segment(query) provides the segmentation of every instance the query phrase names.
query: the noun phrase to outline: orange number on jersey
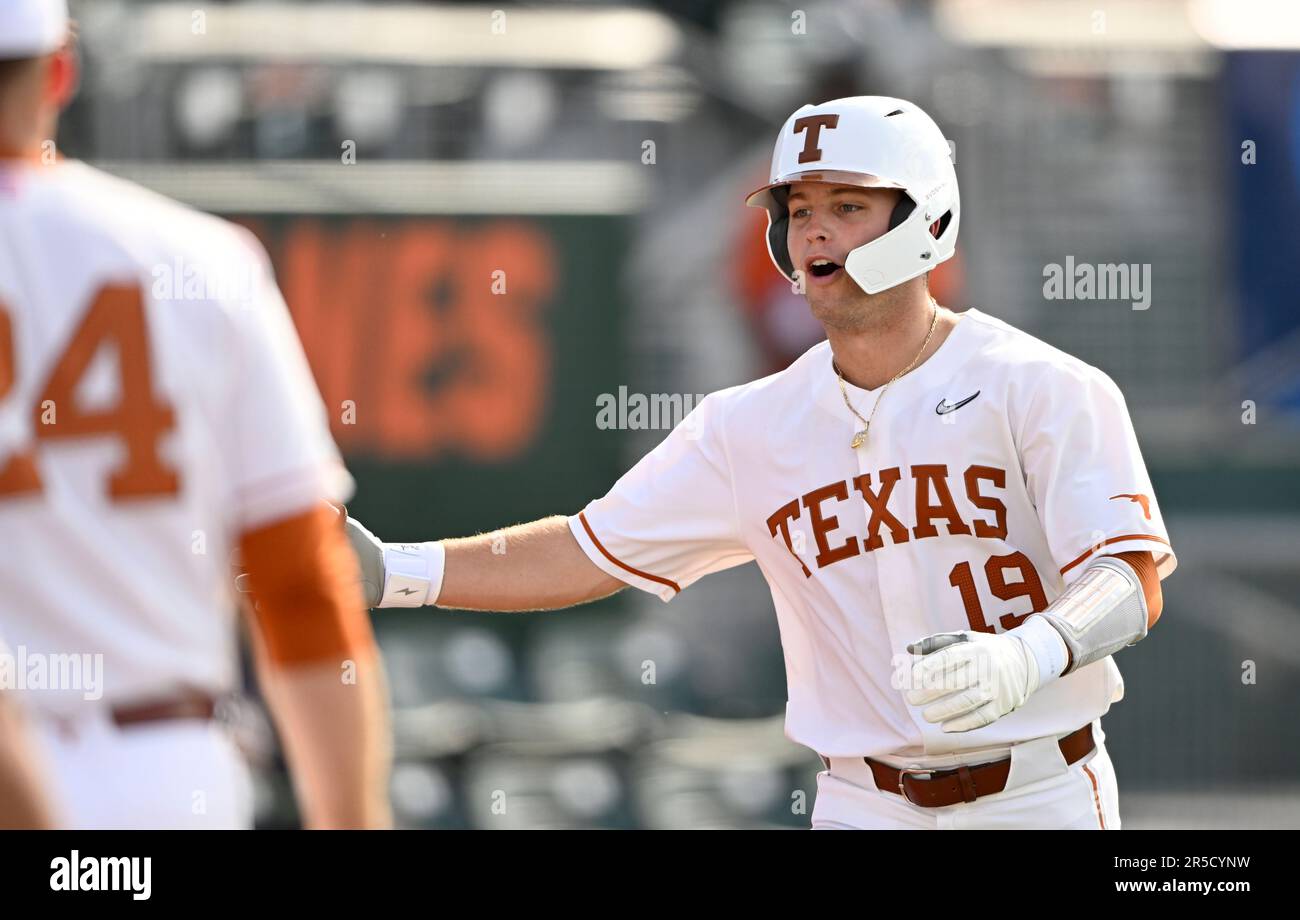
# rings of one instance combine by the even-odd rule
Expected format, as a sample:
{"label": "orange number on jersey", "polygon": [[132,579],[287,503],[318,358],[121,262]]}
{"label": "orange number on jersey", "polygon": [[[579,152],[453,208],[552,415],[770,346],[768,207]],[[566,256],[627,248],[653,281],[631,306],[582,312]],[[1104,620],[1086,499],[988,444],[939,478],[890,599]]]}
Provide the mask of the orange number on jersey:
{"label": "orange number on jersey", "polygon": [[[23,494],[38,491],[42,486],[31,451],[13,455],[6,461],[0,457],[0,497]],[[8,313],[0,306],[0,402],[7,397],[16,380],[16,350],[13,339],[12,323]]]}
{"label": "orange number on jersey", "polygon": [[[1029,558],[1022,552],[990,557],[985,564],[985,573],[992,595],[1003,601],[1029,596],[1032,609],[1024,614],[1003,614],[997,619],[1004,631],[1015,628],[1029,615],[1046,609],[1048,604],[1041,580]],[[978,632],[995,633],[995,629],[986,621],[979,598],[970,564],[962,561],[950,571],[950,584],[958,588],[971,629]],[[1005,576],[1010,568],[1020,571],[1021,581],[1008,583]]]}
{"label": "orange number on jersey", "polygon": [[[113,499],[145,498],[176,494],[180,483],[176,471],[166,466],[158,455],[157,442],[162,435],[175,427],[175,413],[169,405],[159,401],[153,393],[149,349],[142,294],[138,288],[107,286],[98,293],[53,370],[31,413],[37,440],[116,436],[126,446],[126,461],[109,475],[108,492]],[[116,347],[120,393],[116,406],[86,412],[76,403],[75,390],[95,357],[108,342]],[[11,379],[15,352],[8,319],[5,315],[0,336],[0,365]],[[13,494],[2,487],[8,483],[0,482],[0,494]],[[52,412],[52,418],[45,418],[47,406]]]}

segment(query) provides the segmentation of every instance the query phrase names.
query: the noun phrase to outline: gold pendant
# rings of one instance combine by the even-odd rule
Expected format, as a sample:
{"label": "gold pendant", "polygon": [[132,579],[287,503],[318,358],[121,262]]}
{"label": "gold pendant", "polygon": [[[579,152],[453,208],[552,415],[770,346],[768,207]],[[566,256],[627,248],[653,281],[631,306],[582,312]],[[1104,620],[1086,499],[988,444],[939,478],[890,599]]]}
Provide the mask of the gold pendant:
{"label": "gold pendant", "polygon": [[869,430],[865,427],[864,429],[856,433],[851,442],[851,449],[855,450],[861,447],[865,442]]}

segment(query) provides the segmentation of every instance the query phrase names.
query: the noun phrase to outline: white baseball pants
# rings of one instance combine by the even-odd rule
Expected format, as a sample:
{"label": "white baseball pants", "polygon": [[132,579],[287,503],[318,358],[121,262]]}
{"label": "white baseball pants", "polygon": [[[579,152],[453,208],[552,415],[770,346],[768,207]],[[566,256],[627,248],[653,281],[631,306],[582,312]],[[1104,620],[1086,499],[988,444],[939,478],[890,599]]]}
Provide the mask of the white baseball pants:
{"label": "white baseball pants", "polygon": [[57,815],[63,827],[78,829],[243,829],[253,826],[252,784],[246,764],[223,726],[212,720],[174,719],[118,727],[104,710],[79,716],[73,724],[61,723],[32,712],[31,722],[44,756]]}
{"label": "white baseball pants", "polygon": [[[1012,765],[1004,791],[972,801],[938,808],[919,807],[891,792],[877,789],[870,768],[860,759],[831,758],[831,768],[818,774],[818,789],[812,817],[812,829],[1120,829],[1116,776],[1104,744],[1099,718],[1092,723],[1096,749],[1074,764],[1067,765],[1055,738],[1040,739],[1011,746]],[[934,769],[950,768],[947,763]]]}

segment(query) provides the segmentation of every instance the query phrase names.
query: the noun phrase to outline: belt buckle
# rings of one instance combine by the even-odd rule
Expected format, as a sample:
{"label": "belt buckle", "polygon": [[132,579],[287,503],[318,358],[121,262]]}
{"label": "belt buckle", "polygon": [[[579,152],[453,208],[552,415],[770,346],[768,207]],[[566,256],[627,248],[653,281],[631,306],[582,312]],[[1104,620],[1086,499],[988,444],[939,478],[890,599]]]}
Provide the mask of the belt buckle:
{"label": "belt buckle", "polygon": [[928,768],[911,767],[899,768],[899,776],[898,787],[899,793],[906,801],[919,807],[924,807],[910,798],[905,785],[905,780],[908,775],[915,774],[925,774],[927,779],[931,778],[936,771]]}

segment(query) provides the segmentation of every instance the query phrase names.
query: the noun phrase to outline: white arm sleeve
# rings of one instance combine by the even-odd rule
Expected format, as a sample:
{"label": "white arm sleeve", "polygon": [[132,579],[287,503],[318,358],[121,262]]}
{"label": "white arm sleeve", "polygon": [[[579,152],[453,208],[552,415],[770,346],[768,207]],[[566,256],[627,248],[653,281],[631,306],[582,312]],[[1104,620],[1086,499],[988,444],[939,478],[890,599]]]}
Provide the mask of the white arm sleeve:
{"label": "white arm sleeve", "polygon": [[754,556],[741,538],[722,418],[723,405],[715,394],[706,398],[654,449],[621,478],[604,497],[594,501],[569,519],[570,529],[593,563],[610,575],[668,601],[687,586],[706,574],[749,562]]}

